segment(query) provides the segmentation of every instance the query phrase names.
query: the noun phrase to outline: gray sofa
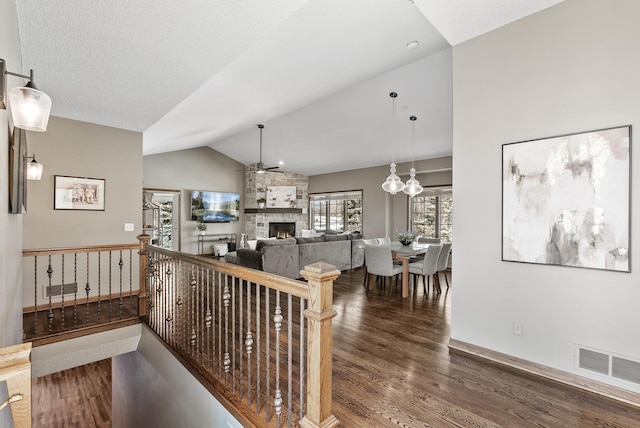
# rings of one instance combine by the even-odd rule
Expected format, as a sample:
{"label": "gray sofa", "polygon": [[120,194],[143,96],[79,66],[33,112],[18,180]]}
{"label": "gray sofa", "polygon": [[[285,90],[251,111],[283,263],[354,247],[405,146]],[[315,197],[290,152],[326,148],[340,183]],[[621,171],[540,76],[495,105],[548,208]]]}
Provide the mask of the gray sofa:
{"label": "gray sofa", "polygon": [[300,278],[300,272],[307,265],[319,262],[324,262],[336,266],[337,269],[342,271],[357,268],[364,264],[364,246],[360,235],[324,235],[319,237],[305,238],[291,238],[272,240],[258,240],[255,250],[247,249],[237,249],[234,260],[233,254],[224,258],[228,262],[234,262],[239,265],[295,279]]}

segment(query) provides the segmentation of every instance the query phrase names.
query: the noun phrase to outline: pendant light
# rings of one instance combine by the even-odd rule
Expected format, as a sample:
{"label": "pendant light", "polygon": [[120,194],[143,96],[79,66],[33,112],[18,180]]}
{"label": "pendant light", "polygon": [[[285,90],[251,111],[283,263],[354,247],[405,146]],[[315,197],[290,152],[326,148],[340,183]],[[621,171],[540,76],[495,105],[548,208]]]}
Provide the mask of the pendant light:
{"label": "pendant light", "polygon": [[408,195],[412,198],[423,191],[423,188],[415,177],[414,158],[413,146],[415,130],[415,122],[418,118],[415,116],[411,116],[410,119],[412,123],[411,149],[412,161],[410,172],[410,178],[405,185],[402,191]]}
{"label": "pendant light", "polygon": [[392,92],[389,94],[392,99],[392,125],[393,133],[392,138],[394,141],[392,141],[392,162],[390,165],[390,174],[382,185],[383,190],[393,195],[402,190],[405,186],[401,180],[396,174],[396,165],[393,159],[393,148],[395,147],[395,100],[397,97],[397,92]]}

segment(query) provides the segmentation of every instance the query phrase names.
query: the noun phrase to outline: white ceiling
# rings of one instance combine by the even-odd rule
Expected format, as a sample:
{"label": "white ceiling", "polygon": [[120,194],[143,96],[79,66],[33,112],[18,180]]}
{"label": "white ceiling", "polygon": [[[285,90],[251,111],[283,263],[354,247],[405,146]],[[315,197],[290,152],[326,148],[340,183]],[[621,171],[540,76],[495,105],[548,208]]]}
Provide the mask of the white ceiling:
{"label": "white ceiling", "polygon": [[[452,154],[451,46],[560,2],[556,0],[195,0],[183,2],[148,0],[76,0],[16,0],[24,70],[34,68],[37,86],[51,96],[55,116],[143,132],[144,155],[207,146],[245,164],[256,163],[259,156],[257,123],[265,123],[263,160],[268,166],[284,160],[284,169],[311,175],[389,163],[393,157],[397,162]],[[393,135],[391,90],[399,94],[395,104],[397,133]],[[409,115],[417,115],[412,151]],[[414,39],[420,42],[418,49],[408,50],[406,44]]]}

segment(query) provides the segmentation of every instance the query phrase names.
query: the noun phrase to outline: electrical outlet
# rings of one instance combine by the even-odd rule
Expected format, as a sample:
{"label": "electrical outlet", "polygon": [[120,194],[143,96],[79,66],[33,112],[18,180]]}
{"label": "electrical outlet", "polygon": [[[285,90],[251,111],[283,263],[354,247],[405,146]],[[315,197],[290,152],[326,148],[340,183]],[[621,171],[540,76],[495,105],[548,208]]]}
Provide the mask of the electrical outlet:
{"label": "electrical outlet", "polygon": [[132,223],[125,223],[124,226],[124,231],[134,231],[134,224]]}
{"label": "electrical outlet", "polygon": [[520,321],[514,321],[513,324],[513,335],[519,336],[523,336],[523,323]]}

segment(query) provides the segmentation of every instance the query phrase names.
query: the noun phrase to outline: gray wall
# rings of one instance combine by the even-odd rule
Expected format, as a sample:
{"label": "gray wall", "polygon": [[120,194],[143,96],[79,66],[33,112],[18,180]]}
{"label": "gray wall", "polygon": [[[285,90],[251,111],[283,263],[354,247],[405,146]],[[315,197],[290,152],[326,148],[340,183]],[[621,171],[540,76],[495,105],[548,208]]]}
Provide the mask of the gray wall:
{"label": "gray wall", "polygon": [[[335,173],[318,175],[309,177],[309,194],[315,193],[363,189],[363,235],[368,238],[389,236],[393,238],[397,231],[405,231],[408,227],[408,196],[403,193],[392,195],[385,192],[381,186],[389,174],[389,164],[377,167],[367,168]],[[422,186],[450,185],[452,181],[451,171],[439,172],[417,174],[416,177]],[[414,162],[416,171],[430,171],[451,168],[452,164],[452,157],[435,158]],[[398,163],[397,172],[402,180],[406,182],[411,163]]]}
{"label": "gray wall", "polygon": [[[203,190],[241,193],[241,211],[244,210],[245,202],[244,179],[244,165],[208,147],[198,148],[145,156],[143,159],[144,187],[177,190],[181,190],[181,244],[182,251],[190,253],[197,253],[197,235],[196,222],[190,220],[190,191],[195,190]],[[207,234],[230,233],[237,233],[238,240],[244,228],[244,215],[241,215],[241,220],[236,222],[222,223],[213,223],[208,225]]]}
{"label": "gray wall", "polygon": [[[8,183],[9,114],[8,110],[0,110],[0,347],[8,346],[21,343],[22,339],[22,241],[23,215],[8,214]],[[0,1],[0,58],[5,59],[8,70],[15,72],[22,72],[22,66],[19,37],[17,25],[16,5],[14,1]],[[0,427],[7,427],[12,426],[10,411],[5,410],[0,413]],[[11,87],[24,84],[24,80],[8,76],[7,83]],[[0,402],[4,401],[8,396],[5,382],[0,382]]]}
{"label": "gray wall", "polygon": [[[50,117],[47,133],[29,133],[29,154],[36,153],[36,158],[44,167],[42,181],[29,181],[28,212],[24,217],[24,248],[44,248],[65,246],[137,243],[136,236],[141,233],[142,211],[142,133],[135,132],[55,117]],[[53,210],[54,175],[59,175],[105,179],[105,211]],[[124,223],[135,223],[135,232],[124,232]]]}
{"label": "gray wall", "polygon": [[242,427],[237,421],[181,364],[144,325],[137,351],[112,358],[112,404],[113,426],[118,428],[157,427],[224,427],[237,428]]}
{"label": "gray wall", "polygon": [[[635,0],[602,1],[598,0],[568,0],[558,5],[455,47],[453,53],[454,79],[454,174],[455,236],[452,337],[461,340],[548,366],[589,377],[639,392],[640,386],[595,376],[574,367],[576,344],[640,360],[640,343],[638,332],[640,324],[640,273],[637,268],[637,255],[631,254],[631,274],[585,269],[501,262],[501,144],[630,124],[636,127],[640,116],[640,86],[637,79],[640,66],[640,3]],[[640,198],[632,197],[632,223],[637,225],[640,213]],[[512,327],[514,320],[523,321],[523,337],[513,336]],[[640,227],[631,227],[631,251],[640,237]],[[640,176],[633,167],[632,189],[640,189]],[[632,164],[639,162],[638,151],[632,150]]]}

